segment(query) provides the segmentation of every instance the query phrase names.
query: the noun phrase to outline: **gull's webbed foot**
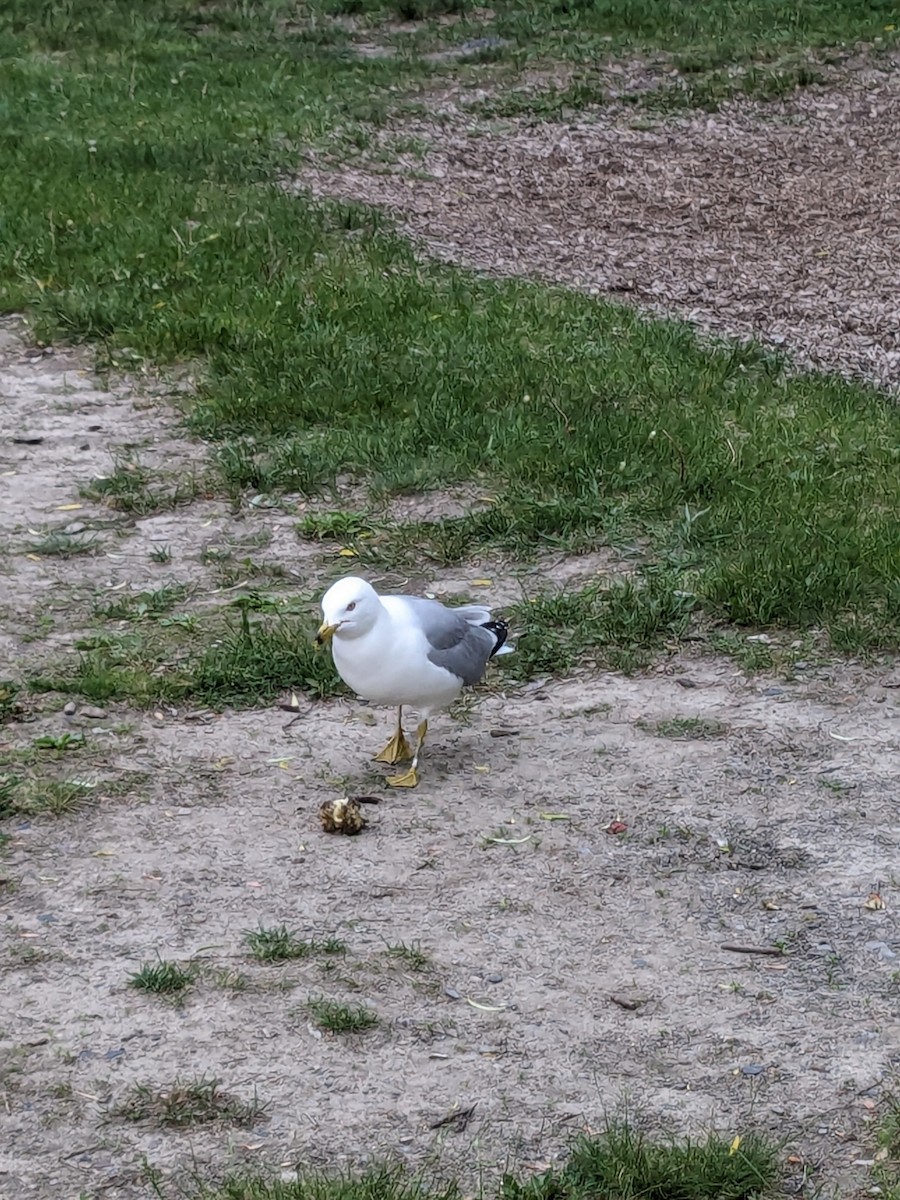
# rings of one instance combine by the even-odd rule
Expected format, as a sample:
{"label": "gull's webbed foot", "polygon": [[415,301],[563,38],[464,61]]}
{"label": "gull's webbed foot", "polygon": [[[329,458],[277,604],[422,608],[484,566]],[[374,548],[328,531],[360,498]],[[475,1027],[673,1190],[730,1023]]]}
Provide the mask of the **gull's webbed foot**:
{"label": "gull's webbed foot", "polygon": [[418,785],[419,781],[419,776],[417,768],[412,765],[409,770],[402,774],[394,776],[389,776],[386,781],[390,787],[412,788]]}
{"label": "gull's webbed foot", "polygon": [[412,751],[401,729],[398,728],[387,744],[379,753],[375,755],[373,761],[394,765],[400,762],[410,760],[413,756]]}

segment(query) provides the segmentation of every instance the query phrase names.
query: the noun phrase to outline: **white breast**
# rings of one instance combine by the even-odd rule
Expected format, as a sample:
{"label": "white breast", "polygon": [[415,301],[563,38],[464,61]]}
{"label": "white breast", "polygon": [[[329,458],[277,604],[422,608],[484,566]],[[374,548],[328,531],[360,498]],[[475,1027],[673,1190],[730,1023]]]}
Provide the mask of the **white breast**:
{"label": "white breast", "polygon": [[355,639],[342,639],[338,633],[332,643],[335,666],[344,682],[360,696],[375,704],[392,706],[407,705],[422,710],[440,709],[449,705],[461,691],[461,682],[445,670],[434,665],[427,657],[428,646],[424,635],[414,627],[398,625],[387,618],[380,622],[367,634]]}

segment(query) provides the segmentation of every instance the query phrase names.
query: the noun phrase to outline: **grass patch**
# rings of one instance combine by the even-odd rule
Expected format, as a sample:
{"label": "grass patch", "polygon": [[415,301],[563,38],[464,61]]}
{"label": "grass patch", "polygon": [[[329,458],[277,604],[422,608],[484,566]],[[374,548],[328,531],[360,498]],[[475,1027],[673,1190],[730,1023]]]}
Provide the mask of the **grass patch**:
{"label": "grass patch", "polygon": [[129,977],[129,986],[158,995],[180,995],[193,981],[197,971],[190,965],[186,967],[174,961],[160,959],[154,963],[143,963],[138,971]]}
{"label": "grass patch", "polygon": [[42,815],[59,816],[79,810],[86,805],[94,785],[83,780],[69,779],[60,780],[41,778],[21,777],[10,774],[0,775],[0,818],[12,816],[38,816]]}
{"label": "grass patch", "polygon": [[209,485],[192,475],[172,476],[166,473],[153,473],[133,456],[119,456],[114,459],[114,469],[111,475],[96,478],[82,488],[80,494],[85,498],[102,503],[115,510],[141,518],[182,506],[207,493]]}
{"label": "grass patch", "polygon": [[44,557],[54,557],[66,559],[83,555],[97,554],[102,547],[102,541],[97,535],[91,532],[76,534],[67,534],[63,529],[49,532],[37,541],[30,544],[27,548],[28,553]]}
{"label": "grass patch", "polygon": [[751,1136],[729,1140],[711,1132],[704,1140],[660,1141],[644,1133],[631,1121],[611,1123],[603,1134],[595,1138],[580,1137],[574,1145],[569,1162],[559,1173],[551,1173],[526,1184],[510,1183],[504,1190],[504,1200],[581,1200],[592,1195],[607,1200],[753,1200],[771,1193],[780,1175],[777,1148],[761,1138]]}
{"label": "grass patch", "polygon": [[476,103],[474,110],[485,116],[496,117],[532,116],[542,120],[565,120],[573,112],[609,104],[632,104],[646,111],[666,113],[694,110],[717,111],[724,102],[743,96],[766,102],[781,99],[801,88],[826,81],[822,69],[807,59],[748,65],[740,68],[706,70],[696,65],[700,60],[687,56],[673,62],[666,60],[648,68],[647,83],[639,90],[622,94],[620,78],[611,73],[608,79],[596,72],[576,77],[564,87],[514,89]]}
{"label": "grass patch", "polygon": [[0,680],[0,723],[13,720],[19,715],[20,711],[18,698],[20,693],[20,685],[11,680]]}
{"label": "grass patch", "polygon": [[[641,1132],[628,1120],[611,1124],[597,1136],[579,1138],[573,1146],[569,1161],[561,1167],[523,1180],[508,1172],[497,1187],[484,1191],[485,1200],[757,1200],[782,1194],[778,1147],[754,1135],[729,1139],[713,1134],[702,1140],[682,1142],[659,1140]],[[299,1175],[296,1180],[282,1181],[242,1173],[202,1192],[202,1200],[373,1200],[451,1200],[459,1194],[457,1184],[428,1183],[396,1167],[375,1169],[362,1176]]]}
{"label": "grass patch", "polygon": [[373,1028],[378,1024],[378,1015],[361,1005],[349,1005],[323,997],[311,997],[308,1002],[308,1009],[310,1014],[320,1028],[334,1034],[347,1034],[364,1032]]}
{"label": "grass patch", "polygon": [[344,942],[335,938],[317,940],[301,939],[283,924],[275,927],[246,931],[243,936],[243,940],[253,958],[262,963],[276,963],[322,955],[345,954],[347,948]]}
{"label": "grass patch", "polygon": [[654,723],[638,722],[639,726],[659,737],[676,740],[706,740],[724,737],[728,735],[728,726],[721,721],[698,717],[675,717],[661,720]]}
{"label": "grass patch", "polygon": [[430,957],[422,950],[418,941],[411,944],[401,942],[387,946],[386,953],[392,959],[401,963],[411,971],[420,972],[429,969],[432,965]]}
{"label": "grass patch", "polygon": [[792,48],[823,47],[891,39],[897,13],[891,0],[828,0],[813,5],[806,0],[751,0],[737,7],[724,0],[703,0],[690,4],[674,4],[669,0],[546,0],[541,4],[522,0],[504,0],[491,6],[494,16],[486,21],[481,10],[476,21],[464,19],[477,6],[460,0],[319,0],[317,7],[327,12],[423,21],[448,13],[464,17],[453,33],[457,40],[469,40],[475,33],[502,35],[533,55],[550,52],[571,58],[589,57],[601,48],[605,55],[663,47],[677,54],[694,71],[747,61],[772,59]]}
{"label": "grass patch", "polygon": [[[290,687],[318,698],[339,694],[343,689],[329,654],[321,652],[313,643],[315,623],[312,617],[306,622],[280,615],[266,615],[252,622],[246,605],[237,619],[215,619],[201,627],[196,619],[159,618],[146,631],[97,635],[78,642],[79,659],[69,668],[28,680],[32,689],[78,695],[100,705],[117,699],[145,708],[160,702],[188,702],[217,709],[250,707],[271,702]],[[144,617],[160,616],[148,606]]]}
{"label": "grass patch", "polygon": [[580,590],[539,597],[513,608],[510,624],[524,632],[516,638],[516,653],[502,660],[503,674],[522,679],[568,672],[580,663],[590,662],[625,671],[637,669],[667,644],[676,642],[688,627],[697,599],[678,588],[676,577],[664,574],[649,574],[643,584],[628,579],[605,588],[596,584]]}
{"label": "grass patch", "polygon": [[144,591],[134,595],[120,596],[110,602],[99,602],[94,610],[96,616],[110,620],[134,621],[153,620],[170,613],[177,605],[184,602],[190,594],[190,589],[186,585],[176,584],[162,586],[151,591]]}
{"label": "grass patch", "polygon": [[313,642],[311,625],[279,617],[252,623],[247,619],[229,627],[225,634],[207,648],[191,670],[186,692],[193,700],[218,707],[225,705],[246,707],[272,700],[290,686],[318,698],[339,694],[344,689],[335,671],[329,654],[318,651]]}
{"label": "grass patch", "polygon": [[244,1126],[252,1124],[264,1118],[264,1108],[255,1095],[252,1101],[243,1101],[222,1090],[219,1080],[202,1078],[194,1081],[175,1082],[171,1088],[161,1090],[140,1084],[134,1086],[126,1098],[115,1110],[115,1115],[127,1121],[179,1128],[222,1122]]}
{"label": "grass patch", "polygon": [[895,1095],[887,1097],[887,1111],[881,1120],[878,1132],[878,1149],[875,1156],[875,1165],[874,1172],[883,1200],[900,1200],[900,1102]]}

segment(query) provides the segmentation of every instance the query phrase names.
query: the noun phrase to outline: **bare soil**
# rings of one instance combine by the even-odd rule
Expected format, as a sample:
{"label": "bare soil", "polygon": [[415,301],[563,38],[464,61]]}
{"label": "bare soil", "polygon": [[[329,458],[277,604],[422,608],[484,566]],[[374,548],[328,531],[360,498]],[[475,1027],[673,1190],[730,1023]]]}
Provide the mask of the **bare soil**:
{"label": "bare soil", "polygon": [[[0,863],[0,1196],[15,1200],[81,1195],[133,1200],[149,1194],[142,1158],[169,1180],[213,1176],[236,1165],[284,1172],[392,1157],[464,1171],[541,1168],[624,1099],[673,1131],[760,1127],[784,1136],[803,1171],[846,1194],[866,1182],[872,1122],[900,1064],[900,935],[896,926],[898,677],[879,665],[806,663],[790,680],[744,677],[731,661],[696,652],[633,678],[601,673],[507,689],[500,671],[454,715],[434,722],[418,791],[391,793],[370,756],[385,741],[391,717],[347,701],[308,705],[292,725],[279,709],[217,715],[111,706],[103,719],[66,714],[54,695],[32,719],[0,728],[7,753],[45,734],[85,729],[89,747],[64,769],[96,783],[81,813],[8,821]],[[895,354],[883,324],[899,234],[885,217],[898,179],[893,124],[867,115],[896,103],[895,81],[874,95],[800,96],[765,121],[754,108],[634,130],[622,115],[477,139],[452,122],[431,149],[429,181],[366,173],[306,172],[304,184],[397,206],[432,248],[484,267],[530,271],[601,289],[631,279],[633,295],[731,331],[782,332],[801,355],[886,379]],[[6,323],[0,353],[3,675],[21,674],[71,653],[97,598],[189,581],[198,606],[221,602],[223,583],[205,551],[220,546],[288,567],[288,586],[317,587],[346,566],[295,540],[296,505],[236,515],[208,498],[156,517],[117,522],[78,492],[127,441],[151,465],[203,463],[151,379],[97,380],[82,353],[31,350],[25,329]],[[265,1119],[248,1129],[222,1124],[176,1131],[115,1116],[133,1084],[163,1089],[192,1076],[218,1077],[229,1094],[266,1104]],[[242,931],[283,922],[307,937],[341,936],[348,955],[265,967],[244,956]],[[499,561],[412,582],[441,596],[476,587],[497,605],[515,597],[522,575]],[[158,955],[201,967],[180,1002],[134,991],[128,975]],[[338,1037],[316,1028],[305,1005],[318,994],[372,1008],[380,1023],[368,1034]],[[99,531],[97,553],[63,559],[32,554],[36,535],[75,520]],[[369,827],[355,839],[325,834],[316,815],[323,800],[369,794]],[[611,568],[602,558],[544,565],[550,580]],[[422,970],[387,951],[401,943],[422,948]],[[780,956],[726,950],[726,944],[784,950]],[[171,562],[152,561],[157,546],[171,547]]]}
{"label": "bare soil", "polygon": [[[617,101],[571,116],[564,124],[528,117],[501,119],[479,115],[478,105],[509,97],[495,88],[455,85],[421,97],[429,116],[399,115],[396,124],[374,132],[371,146],[351,161],[313,153],[288,185],[328,196],[365,201],[389,209],[430,254],[494,273],[531,275],[634,303],[648,311],[680,316],[711,334],[759,339],[791,353],[799,365],[828,368],[894,388],[900,380],[900,333],[896,322],[900,228],[889,218],[900,200],[900,72],[892,56],[861,61],[839,87],[809,87],[779,102],[729,101],[718,111],[664,117]],[[614,82],[653,89],[659,81],[648,65],[618,72]],[[524,90],[534,92],[565,83],[564,78],[536,76]],[[424,146],[423,156],[392,149],[399,134]]]}

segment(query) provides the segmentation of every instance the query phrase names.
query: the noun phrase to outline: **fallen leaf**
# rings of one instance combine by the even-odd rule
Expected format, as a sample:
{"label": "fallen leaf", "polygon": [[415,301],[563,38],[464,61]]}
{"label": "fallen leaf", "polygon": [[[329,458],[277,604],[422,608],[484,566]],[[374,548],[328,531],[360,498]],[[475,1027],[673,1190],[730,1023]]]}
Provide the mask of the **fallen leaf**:
{"label": "fallen leaf", "polygon": [[627,832],[628,827],[623,821],[614,820],[606,827],[605,832],[610,835],[618,835]]}
{"label": "fallen leaf", "polygon": [[29,561],[39,562],[41,561],[40,556],[30,553],[25,556]]}
{"label": "fallen leaf", "polygon": [[264,885],[257,881],[246,881],[246,886],[253,888],[260,888]]}
{"label": "fallen leaf", "polygon": [[487,1012],[494,1012],[505,1011],[506,1006],[502,1005],[498,1006],[482,1004],[466,996],[466,1003],[477,1010]]}
{"label": "fallen leaf", "polygon": [[869,896],[865,903],[864,907],[869,910],[878,911],[883,910],[885,907],[884,901],[878,892],[872,892]]}
{"label": "fallen leaf", "polygon": [[490,767],[486,765],[476,765],[474,768],[475,771],[481,773],[490,773]]}
{"label": "fallen leaf", "polygon": [[794,1155],[790,1155],[786,1160],[788,1164],[795,1165],[801,1164],[803,1160],[800,1156]]}
{"label": "fallen leaf", "polygon": [[93,853],[93,857],[114,857],[117,852],[112,850],[98,850]]}
{"label": "fallen leaf", "polygon": [[767,911],[780,911],[780,906],[772,900],[763,900],[762,905],[763,909]]}
{"label": "fallen leaf", "polygon": [[79,503],[69,503],[58,506],[56,510],[62,512],[74,511],[82,509],[83,505]]}
{"label": "fallen leaf", "polygon": [[539,819],[547,821],[565,821],[570,819],[568,814],[545,812],[539,813]]}
{"label": "fallen leaf", "polygon": [[487,587],[492,586],[492,580],[487,578],[478,578],[471,581],[473,586],[483,587]]}
{"label": "fallen leaf", "polygon": [[342,547],[338,552],[338,556],[347,558],[357,557],[357,552],[351,548],[347,547]]}
{"label": "fallen leaf", "polygon": [[862,1102],[863,1107],[871,1111],[876,1108],[876,1104],[873,1100],[869,1099],[864,1099]]}
{"label": "fallen leaf", "polygon": [[740,1147],[742,1140],[740,1136],[736,1136],[731,1143],[729,1151],[729,1156],[733,1156],[737,1151]]}

